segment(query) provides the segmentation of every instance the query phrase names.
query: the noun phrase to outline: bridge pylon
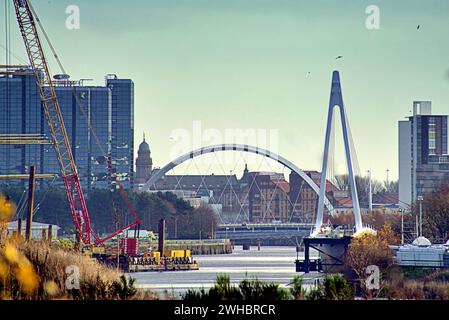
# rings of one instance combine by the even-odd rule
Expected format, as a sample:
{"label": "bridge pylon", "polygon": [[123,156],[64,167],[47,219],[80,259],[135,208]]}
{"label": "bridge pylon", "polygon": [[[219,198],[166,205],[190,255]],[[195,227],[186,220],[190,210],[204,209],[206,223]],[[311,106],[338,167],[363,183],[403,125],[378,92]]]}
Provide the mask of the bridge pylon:
{"label": "bridge pylon", "polygon": [[346,160],[348,170],[352,201],[355,219],[355,224],[356,232],[361,231],[363,227],[355,179],[353,160],[353,155],[351,151],[348,123],[346,112],[343,100],[339,71],[334,71],[333,73],[330,97],[330,102],[328,112],[327,126],[325,140],[324,154],[322,166],[321,178],[319,196],[317,211],[317,218],[313,234],[315,234],[319,232],[322,226],[324,213],[324,207],[326,196],[326,184],[328,163],[330,144],[333,117],[334,113],[334,108],[338,107],[340,112],[345,150]]}

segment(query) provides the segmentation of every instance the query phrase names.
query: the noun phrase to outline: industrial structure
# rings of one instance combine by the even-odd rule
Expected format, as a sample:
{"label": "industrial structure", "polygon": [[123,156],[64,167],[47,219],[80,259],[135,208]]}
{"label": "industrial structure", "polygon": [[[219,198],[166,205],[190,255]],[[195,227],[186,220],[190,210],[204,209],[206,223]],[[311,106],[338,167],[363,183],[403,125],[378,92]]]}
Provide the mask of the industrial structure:
{"label": "industrial structure", "polygon": [[424,237],[420,236],[413,241],[412,243],[393,248],[395,252],[395,263],[401,267],[424,268],[449,268],[449,241],[444,244],[432,244],[429,240]]}
{"label": "industrial structure", "polygon": [[[44,224],[46,223],[33,222],[31,229],[31,236],[30,234],[31,239],[48,239],[49,235],[49,231],[51,231],[51,235],[50,235],[52,239],[58,239],[58,232],[60,229],[60,227],[56,225]],[[9,234],[14,234],[15,232],[19,232],[24,236],[26,232],[26,227],[25,223],[20,223],[17,219],[16,221],[12,221],[7,224],[7,230]],[[19,224],[20,226],[20,232],[19,230]]]}

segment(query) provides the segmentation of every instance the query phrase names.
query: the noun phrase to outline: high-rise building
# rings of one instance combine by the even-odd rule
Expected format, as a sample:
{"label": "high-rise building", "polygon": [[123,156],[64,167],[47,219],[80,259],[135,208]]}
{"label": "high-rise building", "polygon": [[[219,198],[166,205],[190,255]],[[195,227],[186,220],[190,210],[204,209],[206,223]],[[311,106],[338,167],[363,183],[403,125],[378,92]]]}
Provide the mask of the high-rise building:
{"label": "high-rise building", "polygon": [[[85,190],[89,190],[93,188],[106,188],[110,186],[110,176],[105,157],[110,155],[110,144],[112,132],[111,111],[111,101],[112,93],[107,87],[85,86],[56,86],[56,92],[64,120],[70,143],[82,186]],[[44,168],[45,172],[54,173],[60,172],[55,152],[50,145],[46,149],[44,161]],[[47,125],[45,123],[45,133],[50,136]]]}
{"label": "high-rise building", "polygon": [[133,81],[129,79],[120,79],[115,75],[106,75],[106,82],[107,86],[112,92],[112,148],[111,152],[112,164],[117,174],[117,177],[121,185],[125,188],[129,188],[133,187],[134,173],[134,85]]}
{"label": "high-rise building", "polygon": [[[22,70],[21,75],[11,77],[7,76],[0,77],[0,134],[38,134],[44,131],[43,115],[40,98],[34,76],[27,70]],[[14,146],[0,146],[0,174],[21,174],[28,173],[30,164],[37,166],[37,173],[43,173],[43,147],[36,145],[16,145]]]}
{"label": "high-rise building", "polygon": [[[123,86],[107,83],[107,86],[85,86],[82,81],[55,81],[55,89],[83,189],[87,191],[93,188],[107,188],[111,186],[111,176],[107,164],[106,157],[110,157],[114,167],[124,188],[132,187],[133,165],[132,147],[133,135],[133,96],[132,81],[114,78],[114,82],[126,84]],[[0,77],[0,113],[6,115],[0,119],[0,133],[27,134],[45,134],[50,140],[50,134],[42,108],[34,76],[28,71],[22,70],[10,76]],[[0,149],[0,174],[20,174],[27,173],[29,166],[36,165],[38,173],[54,173],[59,174],[60,170],[53,145],[11,146],[2,145]],[[124,137],[128,138],[128,144],[124,143]],[[121,153],[113,150],[128,150]],[[131,165],[125,165],[129,160]],[[62,183],[58,180],[53,183]]]}
{"label": "high-rise building", "polygon": [[399,133],[399,199],[401,207],[407,207],[416,201],[421,197],[433,191],[443,183],[449,183],[449,157],[448,148],[449,142],[448,138],[449,124],[447,115],[432,115],[430,101],[415,101],[413,104],[413,115],[408,117],[408,120],[399,121],[398,127]]}

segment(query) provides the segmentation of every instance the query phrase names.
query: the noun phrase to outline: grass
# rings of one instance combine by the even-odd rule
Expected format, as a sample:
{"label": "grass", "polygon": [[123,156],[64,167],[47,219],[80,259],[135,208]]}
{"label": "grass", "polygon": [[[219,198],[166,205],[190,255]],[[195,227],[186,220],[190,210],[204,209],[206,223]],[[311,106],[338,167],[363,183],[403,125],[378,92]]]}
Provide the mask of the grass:
{"label": "grass", "polygon": [[387,276],[384,297],[390,299],[423,300],[449,300],[449,271],[445,270],[415,269],[409,269],[401,270],[398,268],[393,268]]}
{"label": "grass", "polygon": [[151,299],[157,298],[150,292],[142,292],[137,290],[134,285],[134,279],[129,278],[113,269],[102,265],[92,258],[70,250],[52,247],[45,241],[32,241],[26,242],[20,239],[4,238],[0,245],[0,299],[31,299],[36,300],[59,299],[104,300]]}
{"label": "grass", "polygon": [[149,291],[142,292],[137,290],[134,285],[134,279],[129,278],[115,270],[100,264],[98,261],[73,250],[73,244],[67,241],[59,241],[53,246],[44,240],[38,241],[27,241],[16,235],[8,235],[6,225],[11,219],[15,211],[15,206],[8,198],[0,194],[0,300],[8,299],[21,300],[71,299],[94,300],[117,300],[140,299],[153,299],[157,298]]}

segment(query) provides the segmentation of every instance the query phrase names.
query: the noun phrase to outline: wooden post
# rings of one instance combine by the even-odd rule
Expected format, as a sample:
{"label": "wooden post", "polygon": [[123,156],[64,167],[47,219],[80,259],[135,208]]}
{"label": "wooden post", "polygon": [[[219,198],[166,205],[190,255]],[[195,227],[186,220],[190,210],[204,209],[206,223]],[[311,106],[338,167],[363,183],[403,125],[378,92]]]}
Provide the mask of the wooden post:
{"label": "wooden post", "polygon": [[21,238],[22,220],[21,218],[18,218],[18,227],[17,232],[18,238]]}
{"label": "wooden post", "polygon": [[51,246],[52,241],[53,229],[53,225],[50,224],[48,227],[48,242]]}
{"label": "wooden post", "polygon": [[166,220],[162,219],[159,221],[158,236],[158,250],[160,253],[161,258],[163,257],[164,251],[165,230],[165,221]]}
{"label": "wooden post", "polygon": [[28,201],[27,212],[26,233],[26,240],[28,241],[31,239],[32,235],[32,223],[34,207],[34,200],[35,180],[35,176],[36,170],[35,166],[31,166],[30,169],[29,180]]}

